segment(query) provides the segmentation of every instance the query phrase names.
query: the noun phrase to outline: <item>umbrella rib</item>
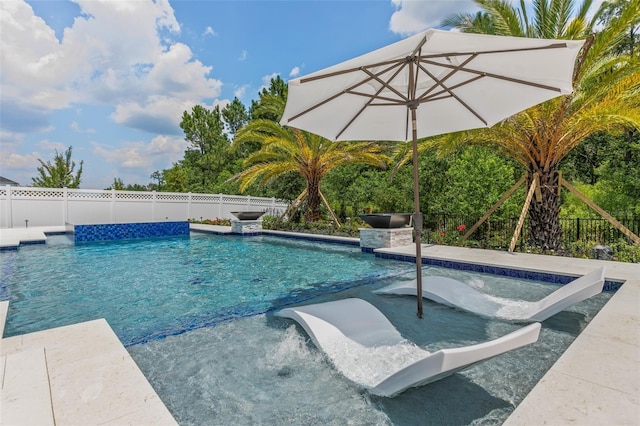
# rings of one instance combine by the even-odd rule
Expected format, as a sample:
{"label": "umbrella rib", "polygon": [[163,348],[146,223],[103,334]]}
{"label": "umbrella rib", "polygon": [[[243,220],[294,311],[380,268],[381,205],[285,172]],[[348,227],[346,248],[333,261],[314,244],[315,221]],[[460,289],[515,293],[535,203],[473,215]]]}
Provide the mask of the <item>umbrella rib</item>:
{"label": "umbrella rib", "polygon": [[[382,86],[378,92],[371,98],[377,98],[378,94],[382,91],[382,89],[386,88],[396,93],[399,97],[405,101],[408,101],[408,98],[392,86],[389,84],[406,66],[406,62],[400,65],[394,74],[386,81],[379,78],[379,76],[372,73],[367,69],[362,70],[369,75],[374,79],[379,82]],[[385,98],[391,100],[391,98]]]}
{"label": "umbrella rib", "polygon": [[426,64],[433,65],[445,68],[451,68],[453,73],[461,71],[479,75],[483,77],[488,77],[508,81],[515,83],[529,86],[554,91],[561,92],[560,88],[515,78],[502,75],[460,66],[456,66],[422,59],[421,62]]}
{"label": "umbrella rib", "polygon": [[484,77],[479,75],[470,79],[449,87],[444,88],[438,92],[430,94],[429,96],[424,96],[427,94],[425,93],[416,100],[421,103],[425,102],[429,102],[443,99],[450,96],[440,97],[442,95],[458,88],[474,82]]}
{"label": "umbrella rib", "polygon": [[450,56],[457,56],[478,55],[487,54],[510,53],[543,50],[562,48],[566,48],[568,44],[564,43],[554,43],[546,46],[531,47],[527,48],[507,49],[503,49],[484,51],[451,52],[447,53],[440,53],[420,56],[423,59],[438,58]]}
{"label": "umbrella rib", "polygon": [[369,68],[373,68],[392,64],[394,65],[388,69],[390,69],[404,62],[406,60],[403,58],[380,62],[373,64],[367,64],[369,65],[355,67],[344,70],[332,72],[320,75],[303,78],[300,79],[300,83],[305,83],[326,78],[332,77],[355,72],[361,71],[365,67]]}
{"label": "umbrella rib", "polygon": [[[446,88],[443,83],[452,76],[461,68],[468,64],[471,60],[475,58],[475,54],[470,56],[460,64],[456,66],[449,66],[453,69],[445,76],[442,79],[438,79],[434,76],[424,67],[419,62],[419,68],[424,72],[437,83],[441,87],[446,90]],[[436,88],[436,85],[432,85],[434,86],[429,87],[426,91],[417,98],[417,100],[424,98]]]}
{"label": "umbrella rib", "polygon": [[[420,70],[421,69],[439,85],[444,91],[448,93],[462,105],[481,121],[485,126],[489,124],[479,113],[472,108],[458,96],[451,90],[453,89],[448,87],[444,84],[444,80],[453,74],[455,71],[449,74],[442,80],[439,79],[426,69],[420,66]],[[431,91],[435,85],[429,90]],[[477,77],[482,79],[482,76]]]}
{"label": "umbrella rib", "polygon": [[[422,59],[436,58],[450,56],[463,56],[475,54],[476,55],[484,54],[507,53],[529,51],[542,50],[567,47],[566,43],[556,43],[546,46],[516,49],[508,49],[474,52],[461,52],[441,53],[421,56]],[[358,71],[362,69],[362,66],[357,67],[310,77],[302,78],[299,82],[304,83],[316,80],[340,75]],[[396,64],[406,61],[402,58],[387,61],[383,61],[373,64],[366,65],[370,68],[382,66],[390,64]],[[426,43],[426,38],[414,49],[414,53],[419,50]]]}
{"label": "umbrella rib", "polygon": [[[368,96],[371,98],[362,107],[336,135],[335,139],[338,139],[351,125],[362,113],[378,96],[385,88],[388,88],[395,92],[402,97],[402,94],[398,92],[393,88],[389,84],[402,70],[406,65],[406,61],[405,63],[400,65],[393,75],[389,77],[388,81],[384,81],[380,79],[375,75],[368,70],[363,68],[362,71],[369,75],[373,79],[381,83],[381,84],[374,96]],[[369,95],[353,92],[349,92],[351,93],[365,96]],[[394,67],[390,67],[389,70],[393,68]],[[387,71],[385,70],[383,73]]]}
{"label": "umbrella rib", "polygon": [[[363,67],[359,67],[348,71],[348,72],[361,71],[369,74],[370,76],[341,91],[306,109],[299,113],[294,115],[287,120],[288,123],[337,98],[342,95],[349,93],[350,94],[360,94],[355,92],[352,92],[352,90],[370,81],[374,78],[370,75],[371,73]],[[401,60],[387,61],[379,64],[392,65],[375,74],[378,75],[383,74],[394,68],[399,66],[399,69],[401,69],[406,60]],[[332,73],[312,78],[299,80],[302,83],[308,82],[333,75],[344,74],[339,72],[337,73]],[[399,72],[398,70],[394,76]]]}
{"label": "umbrella rib", "polygon": [[380,96],[376,93],[377,94],[370,94],[361,92],[353,91],[347,91],[348,94],[360,96],[364,97],[369,98],[373,101],[374,100],[382,100],[389,101],[388,105],[406,105],[408,101],[404,99],[400,100],[393,98],[384,96]]}

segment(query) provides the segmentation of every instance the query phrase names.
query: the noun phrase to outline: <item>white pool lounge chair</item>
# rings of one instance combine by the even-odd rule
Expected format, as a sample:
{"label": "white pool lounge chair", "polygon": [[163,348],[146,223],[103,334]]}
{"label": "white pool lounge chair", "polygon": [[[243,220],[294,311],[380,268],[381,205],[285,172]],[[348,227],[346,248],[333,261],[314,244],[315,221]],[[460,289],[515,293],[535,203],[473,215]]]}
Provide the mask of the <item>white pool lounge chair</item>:
{"label": "white pool lounge chair", "polygon": [[[424,276],[422,296],[435,302],[455,307],[488,317],[493,317],[505,320],[527,322],[542,321],[575,304],[602,292],[605,279],[605,267],[601,267],[563,286],[539,301],[526,301],[509,299],[488,295],[452,278],[437,276]],[[416,295],[416,281],[412,280],[394,284],[375,291],[376,294]]]}
{"label": "white pool lounge chair", "polygon": [[540,323],[532,324],[495,340],[464,347],[444,349],[431,353],[404,339],[398,331],[378,309],[364,300],[353,298],[342,300],[283,309],[274,315],[295,320],[304,328],[317,347],[326,353],[336,368],[348,379],[368,389],[371,393],[382,396],[391,397],[411,387],[417,387],[443,378],[475,364],[514,349],[536,342],[540,331]]}

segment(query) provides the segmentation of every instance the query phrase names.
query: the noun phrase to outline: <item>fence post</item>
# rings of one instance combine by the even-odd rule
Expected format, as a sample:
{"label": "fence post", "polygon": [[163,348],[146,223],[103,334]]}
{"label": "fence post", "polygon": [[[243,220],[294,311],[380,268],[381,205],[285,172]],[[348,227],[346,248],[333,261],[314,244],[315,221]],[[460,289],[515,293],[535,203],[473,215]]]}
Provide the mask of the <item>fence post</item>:
{"label": "fence post", "polygon": [[222,204],[223,198],[222,194],[218,194],[218,213],[216,217],[219,218],[223,217],[222,216],[221,212],[222,208]]}
{"label": "fence post", "polygon": [[188,194],[188,209],[187,220],[191,218],[192,204],[192,194],[190,191]]}
{"label": "fence post", "polygon": [[7,212],[6,218],[7,216],[7,224],[9,228],[13,228],[12,205],[12,197],[11,186],[6,184],[6,188],[7,206],[6,208]]}
{"label": "fence post", "polygon": [[250,210],[251,204],[251,196],[247,196],[247,209]]}
{"label": "fence post", "polygon": [[112,188],[111,193],[111,223],[115,223],[115,207],[116,197],[116,193],[115,189]]}
{"label": "fence post", "polygon": [[580,218],[576,218],[576,241],[580,240]]}
{"label": "fence post", "polygon": [[63,225],[66,225],[69,221],[68,200],[68,188],[64,186],[63,191]]}
{"label": "fence post", "polygon": [[156,210],[157,194],[155,190],[153,190],[152,193],[152,200],[151,217],[151,221],[154,222],[156,221]]}

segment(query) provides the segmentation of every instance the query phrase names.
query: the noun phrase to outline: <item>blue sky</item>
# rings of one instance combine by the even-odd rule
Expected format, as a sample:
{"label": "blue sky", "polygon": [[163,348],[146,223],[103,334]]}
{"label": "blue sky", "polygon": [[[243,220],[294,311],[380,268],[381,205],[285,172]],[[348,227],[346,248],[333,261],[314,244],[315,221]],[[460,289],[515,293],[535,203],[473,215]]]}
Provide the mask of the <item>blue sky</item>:
{"label": "blue sky", "polygon": [[286,79],[306,74],[378,48],[426,28],[435,27],[449,14],[476,10],[469,0],[240,1],[136,0],[111,1],[83,0],[67,1],[49,0],[29,1],[0,1],[0,175],[28,186],[37,173],[38,159],[48,160],[73,145],[73,159],[84,163],[81,188],[101,189],[110,185],[116,177],[127,183],[149,183],[152,171],[167,168],[182,158],[187,145],[179,126],[182,113],[197,104],[224,106],[236,96],[248,107],[261,89],[277,74]]}

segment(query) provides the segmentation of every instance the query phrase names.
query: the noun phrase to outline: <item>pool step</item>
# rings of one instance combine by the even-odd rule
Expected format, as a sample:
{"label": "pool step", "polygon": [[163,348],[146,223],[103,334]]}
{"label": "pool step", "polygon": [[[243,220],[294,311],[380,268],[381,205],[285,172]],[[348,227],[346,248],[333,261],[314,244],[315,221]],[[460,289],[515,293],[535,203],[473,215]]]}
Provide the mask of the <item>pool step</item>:
{"label": "pool step", "polygon": [[36,229],[22,228],[9,228],[0,230],[0,250],[15,249],[22,244],[45,243],[47,238],[44,232]]}
{"label": "pool step", "polygon": [[40,347],[34,349],[7,354],[2,356],[0,367],[1,371],[0,376],[2,383],[0,402],[2,409],[0,416],[0,423],[4,425],[55,425],[54,421],[49,378],[47,368],[45,347]]}

